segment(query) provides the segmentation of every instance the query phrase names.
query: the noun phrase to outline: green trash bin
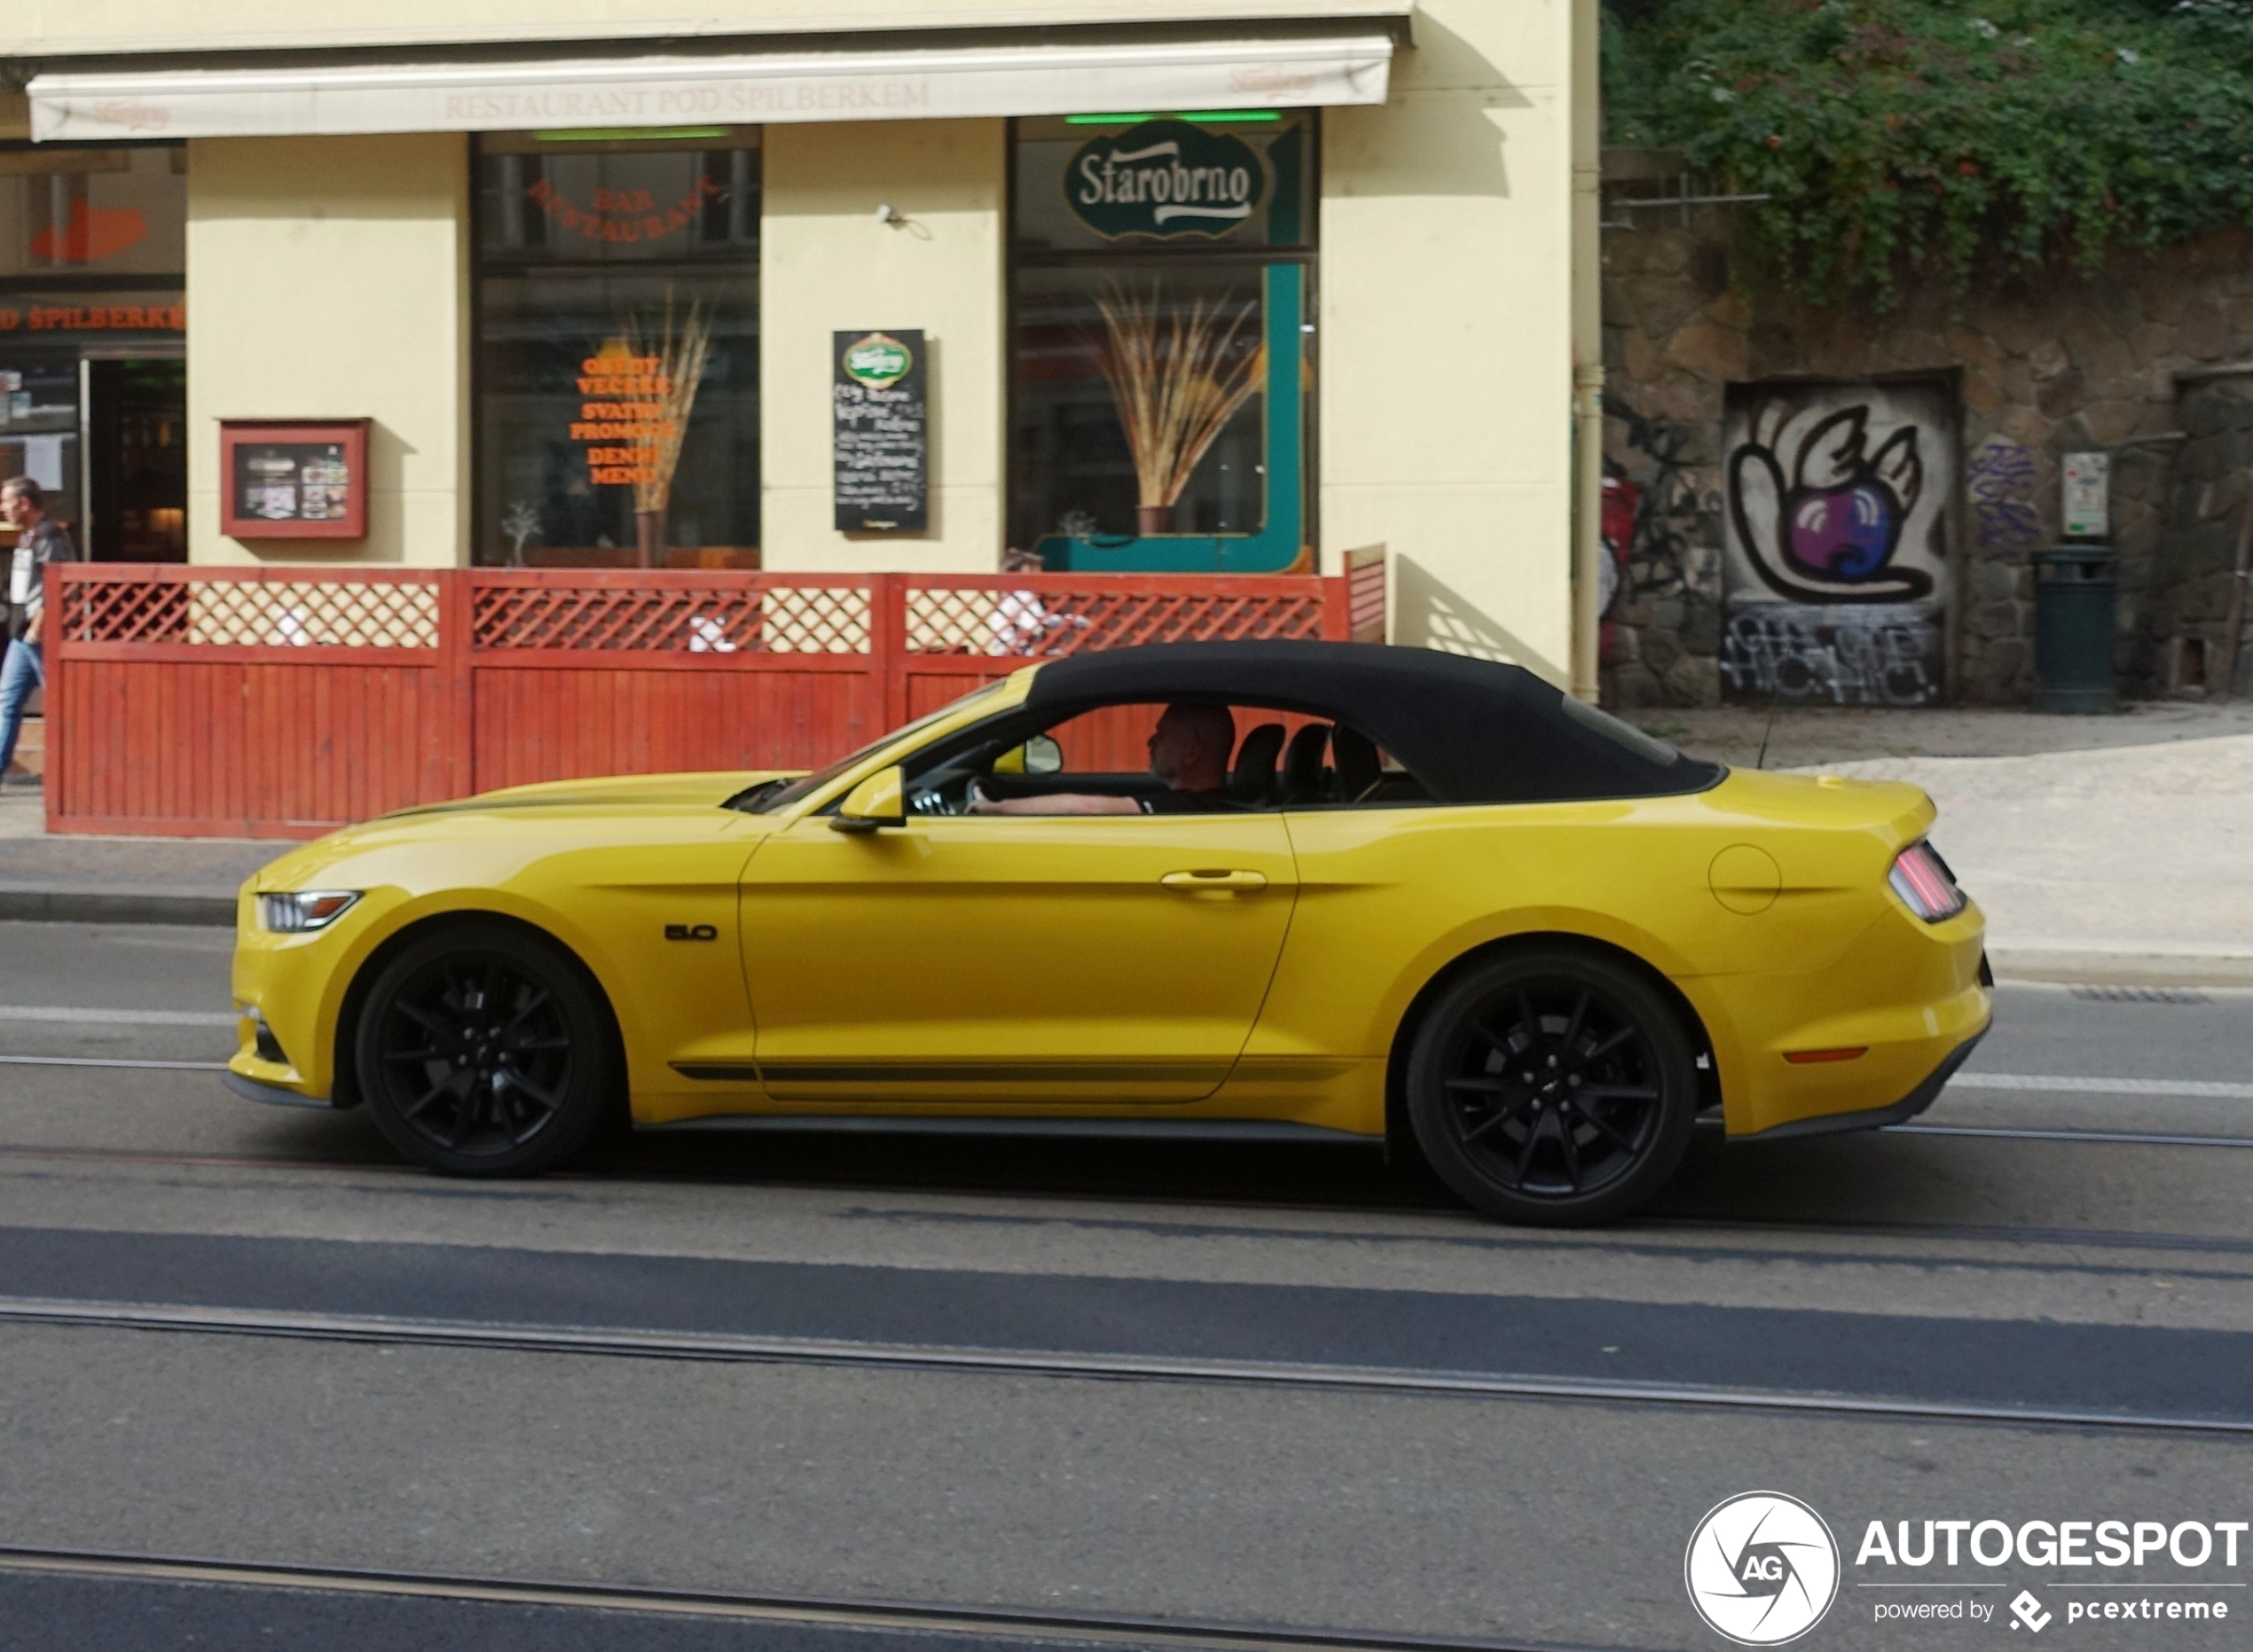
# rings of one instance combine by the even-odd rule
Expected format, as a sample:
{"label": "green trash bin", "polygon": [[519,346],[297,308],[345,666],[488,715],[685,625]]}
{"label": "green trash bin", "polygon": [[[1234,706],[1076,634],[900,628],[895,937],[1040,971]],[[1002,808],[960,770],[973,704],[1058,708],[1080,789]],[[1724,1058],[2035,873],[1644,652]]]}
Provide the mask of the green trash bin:
{"label": "green trash bin", "polygon": [[2072,714],[2111,713],[2118,709],[2113,665],[2118,560],[2116,552],[2107,545],[2064,545],[2037,551],[2032,559],[2036,569],[2035,709],[2045,711]]}

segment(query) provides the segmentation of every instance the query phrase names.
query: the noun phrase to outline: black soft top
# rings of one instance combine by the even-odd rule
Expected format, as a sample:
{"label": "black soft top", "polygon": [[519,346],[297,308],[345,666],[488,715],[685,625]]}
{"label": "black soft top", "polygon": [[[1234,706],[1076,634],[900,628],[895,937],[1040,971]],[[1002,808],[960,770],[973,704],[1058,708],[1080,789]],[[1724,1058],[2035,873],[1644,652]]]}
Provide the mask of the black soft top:
{"label": "black soft top", "polygon": [[1251,641],[1170,644],[1090,652],[1044,664],[1034,677],[1026,708],[1061,710],[1095,702],[1218,701],[1296,710],[1346,722],[1393,756],[1439,802],[1528,803],[1677,795],[1702,790],[1719,780],[1721,767],[1686,757],[1673,748],[1573,699],[1524,668],[1417,647],[1332,642]]}

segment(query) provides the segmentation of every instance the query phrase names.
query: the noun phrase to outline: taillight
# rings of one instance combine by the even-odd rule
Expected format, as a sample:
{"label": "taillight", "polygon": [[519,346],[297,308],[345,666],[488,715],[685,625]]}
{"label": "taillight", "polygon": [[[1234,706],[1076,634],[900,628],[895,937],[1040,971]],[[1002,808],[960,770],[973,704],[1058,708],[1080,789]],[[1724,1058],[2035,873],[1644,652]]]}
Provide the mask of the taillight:
{"label": "taillight", "polygon": [[1943,861],[1927,843],[1920,842],[1903,851],[1894,863],[1888,879],[1892,888],[1912,911],[1927,922],[1939,922],[1963,912],[1968,901]]}

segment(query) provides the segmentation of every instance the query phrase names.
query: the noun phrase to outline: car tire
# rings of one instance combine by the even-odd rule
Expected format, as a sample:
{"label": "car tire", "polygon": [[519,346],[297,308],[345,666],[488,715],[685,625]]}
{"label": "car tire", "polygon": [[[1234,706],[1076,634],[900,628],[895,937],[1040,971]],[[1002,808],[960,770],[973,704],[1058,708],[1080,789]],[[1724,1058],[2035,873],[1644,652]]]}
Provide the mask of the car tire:
{"label": "car tire", "polygon": [[355,1071],[368,1113],[395,1148],[428,1168],[453,1176],[532,1176],[564,1164],[585,1148],[620,1109],[618,1077],[608,1009],[584,968],[561,947],[511,925],[484,923],[448,928],[411,942],[382,965],[364,998],[354,1037]]}
{"label": "car tire", "polygon": [[1511,952],[1480,964],[1446,988],[1418,1022],[1405,1073],[1407,1112],[1416,1140],[1435,1173],[1460,1197],[1489,1216],[1527,1225],[1584,1225],[1614,1219],[1649,1201],[1680,1165],[1700,1100],[1694,1052],[1674,1006],[1640,973],[1599,955],[1562,947]]}

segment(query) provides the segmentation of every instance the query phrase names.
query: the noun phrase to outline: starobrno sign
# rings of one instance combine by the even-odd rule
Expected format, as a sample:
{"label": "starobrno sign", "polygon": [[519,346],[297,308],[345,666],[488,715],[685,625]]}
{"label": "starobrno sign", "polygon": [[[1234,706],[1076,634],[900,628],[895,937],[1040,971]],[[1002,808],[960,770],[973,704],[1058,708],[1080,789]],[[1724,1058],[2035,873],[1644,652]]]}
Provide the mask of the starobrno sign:
{"label": "starobrno sign", "polygon": [[1268,185],[1262,159],[1252,146],[1230,133],[1208,131],[1182,120],[1158,119],[1092,139],[1079,150],[1066,168],[1065,195],[1073,213],[1097,234],[1111,240],[1134,234],[1162,238],[1226,236],[1252,217],[1264,202]]}

